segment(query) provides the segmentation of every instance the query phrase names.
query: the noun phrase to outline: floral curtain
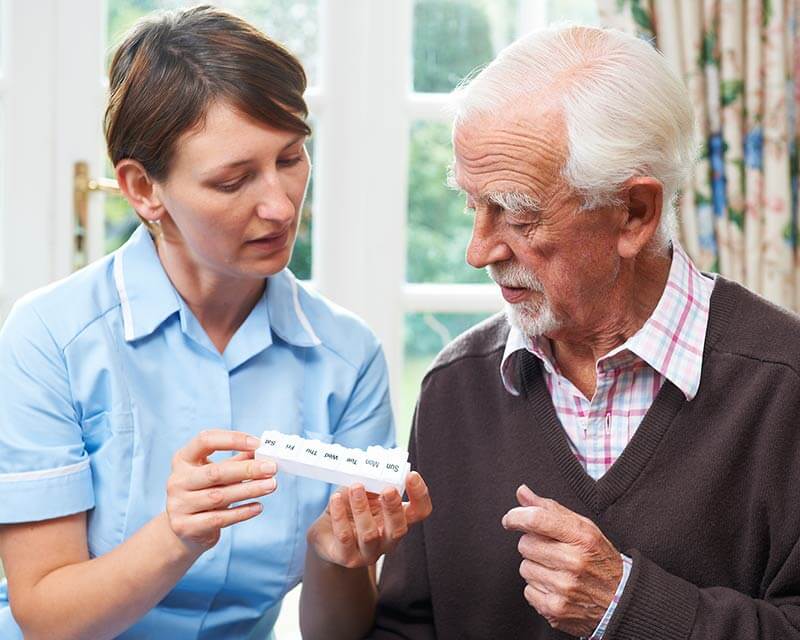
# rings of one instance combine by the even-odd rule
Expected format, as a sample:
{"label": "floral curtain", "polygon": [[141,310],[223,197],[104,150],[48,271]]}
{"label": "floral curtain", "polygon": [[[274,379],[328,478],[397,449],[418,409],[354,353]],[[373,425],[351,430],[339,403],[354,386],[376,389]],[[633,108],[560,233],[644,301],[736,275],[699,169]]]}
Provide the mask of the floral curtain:
{"label": "floral curtain", "polygon": [[800,257],[797,250],[797,165],[795,116],[798,99],[794,81],[800,62],[795,44],[799,0],[598,0],[601,22],[653,41],[686,83],[694,105],[703,148],[693,176],[684,187],[679,202],[681,242],[702,269],[714,271],[742,283],[776,303],[797,311],[800,307]]}

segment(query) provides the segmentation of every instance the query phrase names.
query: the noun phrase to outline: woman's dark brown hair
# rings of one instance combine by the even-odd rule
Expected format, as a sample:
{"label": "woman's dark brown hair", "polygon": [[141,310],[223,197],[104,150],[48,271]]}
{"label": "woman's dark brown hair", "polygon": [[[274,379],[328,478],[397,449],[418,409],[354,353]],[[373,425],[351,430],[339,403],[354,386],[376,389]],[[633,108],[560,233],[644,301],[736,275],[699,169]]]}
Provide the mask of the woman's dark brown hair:
{"label": "woman's dark brown hair", "polygon": [[130,31],[115,52],[110,70],[110,94],[104,122],[108,152],[114,165],[124,158],[138,160],[153,180],[166,180],[178,138],[189,129],[202,125],[209,106],[216,101],[226,101],[244,114],[278,129],[308,135],[310,130],[304,119],[308,113],[303,96],[307,78],[299,61],[283,47],[243,20],[221,10],[208,6],[200,6],[186,10],[154,14],[139,21]]}

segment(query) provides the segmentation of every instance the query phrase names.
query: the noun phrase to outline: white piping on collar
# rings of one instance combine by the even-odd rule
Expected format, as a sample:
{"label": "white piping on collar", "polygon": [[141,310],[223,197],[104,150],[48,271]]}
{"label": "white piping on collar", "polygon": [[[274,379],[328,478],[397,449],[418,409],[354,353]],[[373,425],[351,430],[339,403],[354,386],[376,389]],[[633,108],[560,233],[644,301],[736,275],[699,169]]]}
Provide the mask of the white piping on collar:
{"label": "white piping on collar", "polygon": [[41,470],[0,474],[0,483],[5,483],[29,481],[55,478],[70,475],[81,471],[85,468],[89,467],[90,463],[89,457],[77,463],[60,467]]}
{"label": "white piping on collar", "polygon": [[115,284],[117,289],[121,304],[124,328],[125,340],[130,341],[134,339],[134,328],[130,303],[125,286],[123,271],[122,258],[123,253],[120,249],[114,256],[114,263],[113,268]]}
{"label": "white piping on collar", "polygon": [[299,297],[298,286],[296,280],[293,275],[289,274],[289,279],[291,284],[292,290],[293,301],[295,312],[303,328],[311,338],[314,345],[315,346],[321,345],[321,341],[314,331],[300,304]]}

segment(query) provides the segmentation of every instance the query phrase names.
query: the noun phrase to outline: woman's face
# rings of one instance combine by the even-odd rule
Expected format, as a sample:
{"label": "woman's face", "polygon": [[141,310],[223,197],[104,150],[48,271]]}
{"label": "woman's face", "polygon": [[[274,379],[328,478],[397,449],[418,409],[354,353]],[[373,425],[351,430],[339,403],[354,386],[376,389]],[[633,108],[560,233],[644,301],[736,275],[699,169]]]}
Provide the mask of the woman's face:
{"label": "woman's face", "polygon": [[305,136],[275,129],[244,115],[226,103],[216,103],[209,108],[203,127],[188,132],[179,139],[168,177],[165,181],[155,183],[155,191],[165,209],[161,224],[166,242],[180,245],[182,258],[194,264],[185,266],[208,270],[219,276],[239,278],[261,278],[279,272],[287,265],[291,257],[310,171],[310,163],[304,146]]}

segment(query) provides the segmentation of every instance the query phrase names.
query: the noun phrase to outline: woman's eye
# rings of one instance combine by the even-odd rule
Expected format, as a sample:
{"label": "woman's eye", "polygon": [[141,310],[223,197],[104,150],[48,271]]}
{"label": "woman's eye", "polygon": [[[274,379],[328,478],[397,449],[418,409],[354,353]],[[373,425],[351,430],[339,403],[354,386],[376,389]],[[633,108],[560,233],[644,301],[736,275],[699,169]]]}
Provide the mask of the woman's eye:
{"label": "woman's eye", "polygon": [[246,181],[248,176],[244,176],[232,182],[230,182],[217,185],[217,189],[223,192],[230,193],[237,191]]}
{"label": "woman's eye", "polygon": [[291,167],[296,165],[302,160],[302,155],[299,155],[288,158],[278,159],[278,166],[283,167]]}

